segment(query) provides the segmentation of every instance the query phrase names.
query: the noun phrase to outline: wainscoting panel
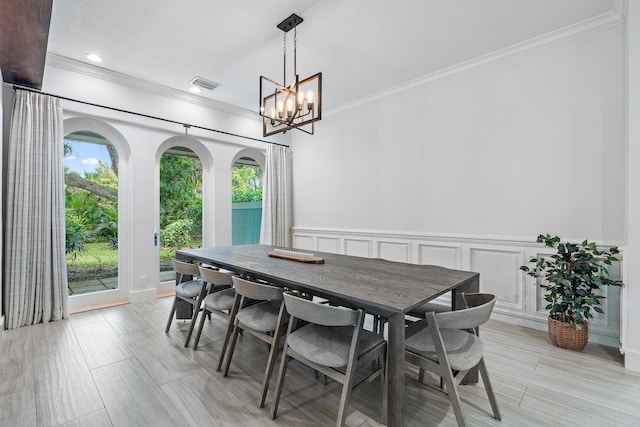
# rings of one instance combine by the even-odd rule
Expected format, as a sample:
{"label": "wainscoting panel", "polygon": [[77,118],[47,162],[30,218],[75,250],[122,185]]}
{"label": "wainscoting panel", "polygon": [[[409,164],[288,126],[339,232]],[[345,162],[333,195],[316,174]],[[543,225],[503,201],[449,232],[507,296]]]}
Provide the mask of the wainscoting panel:
{"label": "wainscoting panel", "polygon": [[377,257],[387,260],[406,263],[410,262],[411,259],[410,242],[393,240],[377,240],[376,244],[377,252]]}
{"label": "wainscoting panel", "polygon": [[312,235],[294,234],[292,239],[293,243],[293,247],[298,249],[305,250],[314,250],[313,237]]}
{"label": "wainscoting panel", "polygon": [[508,250],[496,248],[472,248],[470,251],[470,270],[475,271],[480,273],[480,289],[484,292],[495,294],[498,300],[497,306],[521,311],[524,311],[522,274],[519,268],[522,264],[523,258],[521,251],[512,249]]}
{"label": "wainscoting panel", "polygon": [[317,243],[316,248],[312,249],[323,252],[339,254],[340,252],[340,241],[339,237],[333,236],[317,236],[316,239]]}
{"label": "wainscoting panel", "polygon": [[342,253],[346,255],[365,257],[367,258],[372,257],[372,239],[364,239],[352,237],[343,237],[344,246],[344,250]]}
{"label": "wainscoting panel", "polygon": [[[355,256],[383,258],[394,261],[438,265],[445,267],[480,272],[480,291],[497,294],[498,299],[492,317],[498,320],[542,330],[547,329],[547,314],[543,293],[534,280],[519,269],[521,265],[526,264],[530,258],[549,253],[544,247],[535,243],[534,237],[529,241],[519,238],[483,237],[433,234],[414,234],[352,230],[336,230],[293,227],[292,238],[294,248],[312,251],[338,253]],[[602,305],[605,315],[594,314],[594,318],[590,322],[590,341],[619,348],[620,326],[620,288],[606,288],[601,291],[606,298]],[[610,269],[611,277],[621,278],[622,265],[615,265]],[[441,296],[442,301],[448,300],[448,296]]]}
{"label": "wainscoting panel", "polygon": [[460,245],[445,245],[437,243],[421,242],[416,244],[416,248],[417,259],[415,260],[417,264],[426,265],[436,265],[453,269],[459,269],[461,261],[460,250]]}

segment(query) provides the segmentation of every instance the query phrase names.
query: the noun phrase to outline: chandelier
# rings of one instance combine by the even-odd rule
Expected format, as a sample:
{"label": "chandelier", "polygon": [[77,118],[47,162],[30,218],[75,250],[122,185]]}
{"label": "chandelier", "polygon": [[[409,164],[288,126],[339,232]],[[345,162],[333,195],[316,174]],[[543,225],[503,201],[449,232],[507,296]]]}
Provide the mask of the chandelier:
{"label": "chandelier", "polygon": [[[260,114],[263,118],[263,136],[268,136],[279,133],[284,133],[291,129],[297,129],[309,134],[313,135],[315,122],[321,120],[321,98],[322,72],[301,80],[297,74],[296,53],[297,36],[296,27],[304,20],[295,14],[293,14],[276,26],[284,32],[283,52],[284,74],[282,84],[260,75]],[[292,29],[294,30],[293,69],[293,77],[291,82],[287,83],[286,43],[287,33]]]}

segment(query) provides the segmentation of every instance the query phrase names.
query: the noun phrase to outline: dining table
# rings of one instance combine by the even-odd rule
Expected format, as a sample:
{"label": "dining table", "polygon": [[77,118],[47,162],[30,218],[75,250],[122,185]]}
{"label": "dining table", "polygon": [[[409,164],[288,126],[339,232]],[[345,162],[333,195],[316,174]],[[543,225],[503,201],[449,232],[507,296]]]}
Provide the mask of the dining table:
{"label": "dining table", "polygon": [[[451,308],[455,309],[461,293],[479,292],[479,273],[446,268],[441,266],[416,264],[380,259],[286,248],[264,245],[236,245],[180,250],[176,251],[176,259],[194,261],[218,267],[248,277],[266,281],[279,286],[299,290],[335,303],[364,309],[368,313],[380,316],[388,321],[387,337],[388,343],[388,426],[404,426],[403,406],[405,387],[404,349],[405,345],[405,315],[414,308],[447,293],[451,292]],[[477,382],[477,372],[470,372],[465,382]],[[294,251],[291,257],[278,257],[274,255],[283,251]],[[295,260],[297,253],[304,253],[303,259]]]}

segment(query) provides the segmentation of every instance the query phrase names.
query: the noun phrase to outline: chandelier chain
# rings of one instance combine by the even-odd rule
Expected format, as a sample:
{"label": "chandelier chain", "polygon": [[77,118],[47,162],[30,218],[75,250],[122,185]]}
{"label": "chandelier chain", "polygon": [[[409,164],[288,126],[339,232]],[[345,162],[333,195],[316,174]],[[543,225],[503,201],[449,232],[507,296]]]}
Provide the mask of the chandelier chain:
{"label": "chandelier chain", "polygon": [[283,84],[285,87],[287,83],[286,82],[286,32],[284,32],[283,35]]}

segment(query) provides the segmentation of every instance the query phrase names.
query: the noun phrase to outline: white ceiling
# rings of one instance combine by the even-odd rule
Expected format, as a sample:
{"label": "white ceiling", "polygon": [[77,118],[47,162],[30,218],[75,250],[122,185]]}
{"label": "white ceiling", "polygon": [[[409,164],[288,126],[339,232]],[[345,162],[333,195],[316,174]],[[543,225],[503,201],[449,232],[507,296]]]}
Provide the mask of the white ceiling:
{"label": "white ceiling", "polygon": [[[323,106],[330,109],[377,92],[490,53],[613,11],[616,0],[246,0],[62,0],[54,2],[48,48],[50,53],[85,62],[84,53],[98,52],[104,59],[100,67],[187,92],[190,80],[197,75],[222,84],[212,92],[203,91],[202,96],[246,109],[257,110],[259,76],[264,75],[281,82],[283,73],[282,43],[283,33],[275,26],[293,12],[305,19],[298,29],[298,73],[303,78],[320,71],[323,75]],[[291,31],[287,41],[290,48],[294,42]]]}

